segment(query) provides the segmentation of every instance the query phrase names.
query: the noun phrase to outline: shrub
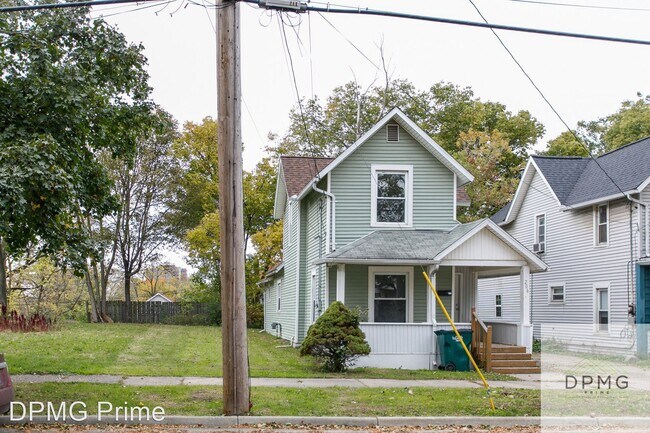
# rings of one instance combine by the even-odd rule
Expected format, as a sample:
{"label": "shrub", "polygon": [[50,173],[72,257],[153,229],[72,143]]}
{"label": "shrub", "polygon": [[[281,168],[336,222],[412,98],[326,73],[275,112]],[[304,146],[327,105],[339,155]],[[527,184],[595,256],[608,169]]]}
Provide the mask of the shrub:
{"label": "shrub", "polygon": [[360,356],[370,354],[370,347],[365,339],[365,335],[360,329],[358,316],[345,307],[340,301],[333,303],[315,323],[309,328],[306,339],[303,341],[300,352],[301,356],[310,355],[315,357],[322,363],[324,371],[337,372],[343,372]]}
{"label": "shrub", "polygon": [[52,321],[41,314],[34,314],[28,317],[24,315],[19,315],[15,309],[9,312],[7,306],[3,304],[0,304],[0,331],[23,332],[44,332],[49,330],[52,326]]}

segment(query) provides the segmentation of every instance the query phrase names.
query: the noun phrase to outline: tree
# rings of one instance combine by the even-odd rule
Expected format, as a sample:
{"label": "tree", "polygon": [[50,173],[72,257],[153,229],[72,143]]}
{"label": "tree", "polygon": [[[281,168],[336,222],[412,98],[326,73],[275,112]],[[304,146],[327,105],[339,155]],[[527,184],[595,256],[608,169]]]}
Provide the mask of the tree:
{"label": "tree", "polygon": [[176,135],[175,120],[167,113],[158,108],[155,126],[147,137],[138,143],[133,164],[129,165],[120,160],[115,160],[112,170],[117,195],[120,201],[120,207],[116,221],[117,254],[123,275],[124,298],[126,306],[125,320],[129,322],[132,278],[142,270],[145,264],[157,258],[159,248],[169,242],[166,220],[167,207],[171,199],[171,191],[165,179],[173,178],[177,175],[176,161],[172,154],[171,147]]}
{"label": "tree", "polygon": [[623,101],[618,111],[610,115],[591,121],[580,121],[575,132],[582,144],[578,142],[571,132],[564,132],[554,139],[549,141],[545,154],[550,155],[575,156],[589,156],[588,148],[594,156],[616,149],[622,146],[646,137],[650,136],[650,95],[644,97],[640,92],[636,101]]}
{"label": "tree", "polygon": [[370,347],[365,339],[365,335],[359,326],[359,318],[340,302],[336,301],[323,313],[309,329],[306,337],[301,346],[300,356],[311,355],[323,362],[324,371],[337,372],[343,372],[360,356],[370,354]]}
{"label": "tree", "polygon": [[[109,180],[105,170],[97,161],[96,154],[100,149],[129,160],[134,153],[136,142],[149,122],[151,107],[143,47],[129,44],[123,35],[100,19],[90,19],[87,7],[0,14],[0,124],[4,126],[0,131],[0,237],[4,241],[5,255],[22,255],[31,244],[38,250],[38,255],[48,255],[58,264],[81,270],[87,257],[94,255],[95,251],[84,226],[76,223],[78,218],[101,217],[116,210],[117,202],[111,193]],[[0,279],[0,303],[6,303],[6,280]]]}
{"label": "tree", "polygon": [[[441,82],[433,85],[426,91],[419,90],[406,80],[387,80],[386,86],[375,86],[364,90],[353,81],[336,88],[323,104],[316,98],[303,102],[304,118],[296,107],[290,113],[291,122],[288,130],[282,138],[275,137],[275,142],[268,150],[276,156],[280,154],[315,156],[335,156],[355,141],[361,134],[369,129],[394,106],[398,107],[454,157],[458,151],[457,144],[462,134],[472,131],[488,134],[499,133],[499,139],[507,144],[509,151],[501,153],[499,162],[500,176],[513,179],[518,178],[518,171],[528,158],[529,151],[544,133],[544,126],[527,111],[511,112],[501,103],[480,100],[469,87],[462,88],[454,84]],[[502,202],[500,198],[495,202],[482,203],[485,199],[498,198],[493,194],[474,195],[480,190],[476,187],[467,189],[471,202],[491,208],[498,208]],[[475,218],[484,215],[475,205],[464,213],[464,218]]]}
{"label": "tree", "polygon": [[499,131],[488,133],[471,130],[465,133],[461,133],[457,143],[456,158],[463,166],[467,167],[476,179],[466,187],[467,193],[473,198],[469,207],[459,209],[459,221],[466,222],[478,218],[485,218],[491,216],[508,202],[516,190],[517,182],[516,177],[523,165],[511,167],[509,162],[513,159],[512,150],[508,142]]}

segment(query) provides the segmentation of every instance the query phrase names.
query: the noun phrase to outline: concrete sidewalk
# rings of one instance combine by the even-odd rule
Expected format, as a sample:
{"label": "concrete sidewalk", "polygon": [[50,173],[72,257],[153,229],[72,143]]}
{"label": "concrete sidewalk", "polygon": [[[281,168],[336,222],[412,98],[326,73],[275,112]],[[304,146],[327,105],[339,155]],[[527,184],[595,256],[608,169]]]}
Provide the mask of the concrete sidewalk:
{"label": "concrete sidewalk", "polygon": [[[409,388],[418,387],[441,388],[479,388],[484,387],[479,379],[473,380],[406,380],[384,379],[318,378],[251,378],[251,385],[255,387],[321,388],[328,387],[369,388]],[[222,386],[222,378],[194,377],[158,377],[150,376],[126,377],[114,375],[12,375],[12,380],[15,384],[26,383],[81,383],[118,384],[126,386],[175,386],[180,385],[189,386],[193,385]],[[496,388],[540,389],[540,382],[533,380],[517,380],[515,381],[489,381],[490,386]]]}

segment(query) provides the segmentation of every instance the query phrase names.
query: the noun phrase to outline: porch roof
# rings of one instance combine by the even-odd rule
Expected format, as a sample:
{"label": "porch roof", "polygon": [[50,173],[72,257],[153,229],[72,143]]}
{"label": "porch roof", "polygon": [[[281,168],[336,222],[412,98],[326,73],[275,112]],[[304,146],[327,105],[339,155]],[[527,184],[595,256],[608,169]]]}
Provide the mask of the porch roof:
{"label": "porch roof", "polygon": [[[314,264],[381,264],[404,265],[430,265],[439,264],[446,258],[475,235],[484,229],[489,230],[495,237],[489,239],[500,247],[508,247],[517,258],[531,266],[531,271],[537,272],[546,270],[547,266],[540,258],[522,245],[488,218],[470,223],[460,224],[449,231],[439,230],[377,230],[337,250],[314,262]],[[455,260],[464,258],[455,256]]]}

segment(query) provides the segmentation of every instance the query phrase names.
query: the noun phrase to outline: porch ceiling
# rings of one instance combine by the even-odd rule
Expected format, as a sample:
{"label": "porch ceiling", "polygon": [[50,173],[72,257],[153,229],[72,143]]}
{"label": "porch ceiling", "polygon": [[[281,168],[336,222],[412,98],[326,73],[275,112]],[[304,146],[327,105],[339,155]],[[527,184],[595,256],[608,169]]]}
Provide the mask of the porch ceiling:
{"label": "porch ceiling", "polygon": [[[528,264],[535,273],[546,269],[545,263],[490,220],[480,220],[466,224],[460,224],[450,231],[434,230],[381,230],[375,231],[341,248],[314,262],[314,264],[373,264],[418,265],[444,264],[451,260],[456,261],[458,265],[487,266],[511,266],[515,263]],[[496,252],[501,252],[500,261],[495,259]]]}

